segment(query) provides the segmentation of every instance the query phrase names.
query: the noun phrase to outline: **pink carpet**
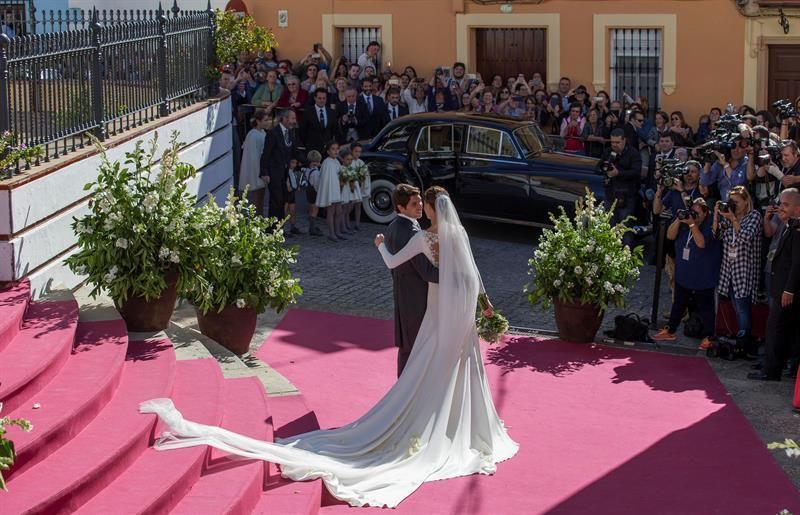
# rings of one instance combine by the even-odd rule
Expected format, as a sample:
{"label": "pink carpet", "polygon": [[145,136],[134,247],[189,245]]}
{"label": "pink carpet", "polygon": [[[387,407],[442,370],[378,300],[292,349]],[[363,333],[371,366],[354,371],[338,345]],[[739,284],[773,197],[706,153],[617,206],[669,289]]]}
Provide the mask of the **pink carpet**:
{"label": "pink carpet", "polygon": [[[497,409],[521,449],[516,457],[499,465],[495,476],[473,476],[425,484],[392,513],[460,514],[469,513],[503,514],[534,513],[774,514],[785,507],[796,513],[800,508],[800,495],[745,419],[704,359],[529,338],[509,338],[494,347],[484,346],[485,361]],[[395,381],[395,354],[392,322],[294,309],[288,313],[257,354],[300,388],[323,428],[341,426],[366,412]],[[353,509],[342,505],[324,506],[323,514]]]}

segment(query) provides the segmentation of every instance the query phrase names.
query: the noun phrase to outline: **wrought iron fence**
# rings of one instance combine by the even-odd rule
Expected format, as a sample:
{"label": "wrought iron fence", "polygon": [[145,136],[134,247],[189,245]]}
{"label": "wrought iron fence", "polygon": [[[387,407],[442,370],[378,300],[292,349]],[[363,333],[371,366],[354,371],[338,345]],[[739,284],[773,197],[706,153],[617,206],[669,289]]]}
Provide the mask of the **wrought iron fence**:
{"label": "wrought iron fence", "polygon": [[611,29],[611,51],[610,70],[612,98],[622,99],[625,92],[633,97],[642,96],[648,98],[649,108],[648,116],[652,117],[661,107],[662,45],[662,29],[648,28]]}
{"label": "wrought iron fence", "polygon": [[28,32],[11,38],[0,33],[0,132],[7,130],[17,134],[20,142],[29,145],[43,145],[45,162],[89,144],[88,132],[101,140],[147,123],[205,98],[209,81],[206,71],[214,62],[214,15],[209,6],[206,11],[181,11],[175,3],[171,10],[70,11],[49,14],[29,22],[29,27],[48,27],[51,31],[39,33]]}

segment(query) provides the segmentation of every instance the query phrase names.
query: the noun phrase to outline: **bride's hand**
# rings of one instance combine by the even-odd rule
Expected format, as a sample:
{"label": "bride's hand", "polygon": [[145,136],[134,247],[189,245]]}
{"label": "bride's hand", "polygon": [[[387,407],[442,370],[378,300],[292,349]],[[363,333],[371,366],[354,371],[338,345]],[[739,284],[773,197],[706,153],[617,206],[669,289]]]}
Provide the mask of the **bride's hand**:
{"label": "bride's hand", "polygon": [[377,249],[384,241],[384,239],[385,239],[383,234],[377,234],[375,238],[374,243]]}

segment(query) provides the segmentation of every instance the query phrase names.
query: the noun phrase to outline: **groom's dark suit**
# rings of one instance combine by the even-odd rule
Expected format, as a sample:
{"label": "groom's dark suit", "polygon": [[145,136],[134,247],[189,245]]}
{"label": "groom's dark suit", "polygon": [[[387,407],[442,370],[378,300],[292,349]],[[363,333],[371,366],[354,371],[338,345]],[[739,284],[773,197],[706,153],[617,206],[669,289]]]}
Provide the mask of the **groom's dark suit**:
{"label": "groom's dark suit", "polygon": [[[394,300],[395,344],[398,348],[397,376],[401,374],[409,357],[422,322],[427,306],[428,282],[439,283],[438,269],[432,264],[424,254],[420,254],[392,270]],[[399,216],[388,227],[385,236],[385,244],[388,251],[393,254],[399,252],[420,229],[418,225],[407,218]]]}

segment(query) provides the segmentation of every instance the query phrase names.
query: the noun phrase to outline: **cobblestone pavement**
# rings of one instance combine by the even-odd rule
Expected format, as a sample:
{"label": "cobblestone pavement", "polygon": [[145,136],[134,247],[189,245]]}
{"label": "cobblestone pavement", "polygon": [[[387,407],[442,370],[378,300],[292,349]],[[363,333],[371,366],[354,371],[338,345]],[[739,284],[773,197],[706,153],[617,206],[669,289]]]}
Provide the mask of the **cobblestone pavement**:
{"label": "cobblestone pavement", "polygon": [[[304,292],[298,303],[303,308],[388,319],[393,316],[391,273],[385,267],[373,243],[374,235],[385,230],[385,226],[362,222],[361,230],[344,242],[333,243],[324,238],[301,235],[289,239],[290,243],[298,245],[300,250],[295,270]],[[465,221],[465,225],[470,236],[474,256],[481,271],[484,284],[494,304],[509,320],[512,326],[548,333],[555,330],[553,313],[528,304],[523,287],[529,280],[527,264],[541,231],[531,228],[490,223]],[[708,362],[765,443],[800,436],[797,429],[800,417],[791,411],[793,382],[785,379],[779,383],[762,383],[747,380],[745,376],[750,370],[750,362],[709,359]],[[655,267],[647,266],[642,269],[641,277],[626,299],[626,307],[606,313],[601,331],[611,328],[615,314],[633,312],[646,317],[651,315]],[[678,341],[656,347],[652,344],[636,344],[638,349],[696,355],[700,359],[706,359],[697,349],[698,341],[680,336]],[[782,452],[772,452],[799,489],[800,487],[800,460],[788,458]],[[662,283],[659,313],[660,326],[668,314],[670,303],[669,285]],[[301,219],[300,228],[307,229],[307,223]],[[601,341],[612,343],[599,335]]]}

